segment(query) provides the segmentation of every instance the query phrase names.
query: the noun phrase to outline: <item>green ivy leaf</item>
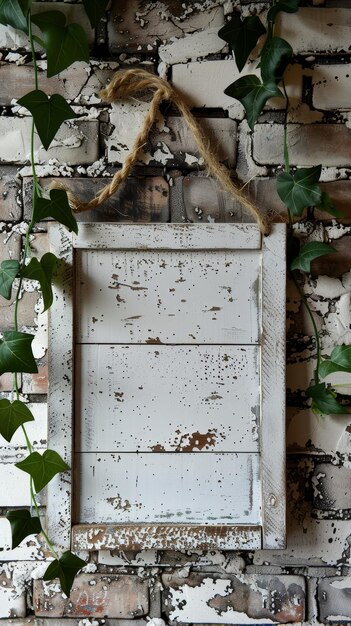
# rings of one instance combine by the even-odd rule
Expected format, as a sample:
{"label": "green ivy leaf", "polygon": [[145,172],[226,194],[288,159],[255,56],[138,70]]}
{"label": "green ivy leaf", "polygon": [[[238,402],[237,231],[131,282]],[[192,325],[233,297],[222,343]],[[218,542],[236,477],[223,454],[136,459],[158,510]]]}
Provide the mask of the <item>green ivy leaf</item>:
{"label": "green ivy leaf", "polygon": [[321,164],[315,167],[298,169],[293,175],[286,172],[280,174],[277,178],[277,191],[279,196],[284,203],[291,211],[294,216],[301,216],[303,211],[306,207],[318,205],[321,201],[322,193],[318,183],[321,172]]}
{"label": "green ivy leaf", "polygon": [[35,223],[50,217],[56,220],[65,226],[70,230],[78,234],[78,228],[76,220],[69,205],[67,193],[63,190],[59,189],[52,189],[50,192],[50,199],[44,198],[36,198],[34,204],[33,219]]}
{"label": "green ivy leaf", "polygon": [[92,28],[95,28],[101,19],[104,15],[110,0],[83,0],[83,4],[86,12],[88,16]]}
{"label": "green ivy leaf", "polygon": [[330,359],[322,361],[319,367],[319,375],[323,378],[327,376],[328,374],[340,371],[343,372],[351,372],[351,345],[339,345],[334,348],[331,354]]}
{"label": "green ivy leaf", "polygon": [[44,307],[43,312],[49,309],[53,302],[52,283],[52,276],[57,264],[58,259],[53,253],[46,253],[39,262],[37,258],[32,258],[29,264],[23,269],[22,274],[23,278],[39,281],[44,302]]}
{"label": "green ivy leaf", "polygon": [[45,93],[39,90],[34,90],[17,101],[19,105],[28,109],[33,117],[37,131],[45,149],[48,149],[58,130],[64,121],[78,117],[66,101],[61,95],[55,94],[49,98]]}
{"label": "green ivy leaf", "polygon": [[64,15],[58,11],[49,11],[33,16],[32,21],[41,29],[45,45],[47,56],[47,76],[51,77],[61,72],[77,61],[89,62],[89,49],[86,34],[80,25],[75,23],[66,25],[66,20]]}
{"label": "green ivy leaf", "polygon": [[21,510],[9,511],[6,515],[6,517],[10,523],[12,536],[12,549],[16,548],[25,538],[33,534],[38,535],[42,530],[41,523],[39,517],[31,517],[30,512],[23,509]]}
{"label": "green ivy leaf", "polygon": [[243,21],[236,13],[227,24],[218,31],[218,36],[228,43],[234,51],[236,63],[240,72],[242,70],[252,49],[256,46],[258,40],[261,35],[265,34],[266,30],[258,16],[251,16],[245,17]]}
{"label": "green ivy leaf", "polygon": [[311,242],[304,245],[301,249],[298,256],[295,258],[291,264],[291,270],[297,270],[295,269],[301,270],[305,272],[310,272],[310,265],[311,261],[318,257],[328,255],[328,254],[337,252],[337,250],[328,244],[323,243],[319,242]]}
{"label": "green ivy leaf", "polygon": [[312,409],[319,413],[327,415],[340,414],[345,414],[349,412],[347,408],[341,405],[336,398],[336,393],[331,390],[332,389],[326,387],[325,383],[320,383],[309,387],[306,391],[306,395],[312,398]]}
{"label": "green ivy leaf", "polygon": [[19,271],[20,265],[18,261],[14,260],[6,260],[1,263],[0,270],[0,295],[4,297],[5,299],[10,300],[11,298],[12,286],[15,279]]}
{"label": "green ivy leaf", "polygon": [[268,99],[272,97],[281,97],[283,95],[274,82],[266,84],[261,83],[260,79],[254,75],[247,75],[240,78],[226,88],[224,93],[229,96],[235,98],[241,102],[245,109],[248,123],[252,130]]}
{"label": "green ivy leaf", "polygon": [[85,561],[68,551],[63,554],[59,560],[56,559],[50,563],[43,577],[43,581],[50,581],[56,578],[59,578],[62,590],[68,598],[76,575],[86,564]]}
{"label": "green ivy leaf", "polygon": [[267,21],[274,23],[277,15],[280,12],[294,13],[298,11],[299,4],[299,0],[280,0],[272,6],[269,10],[267,16]]}
{"label": "green ivy leaf", "polygon": [[33,479],[36,493],[40,492],[51,480],[56,474],[66,471],[70,469],[66,462],[62,459],[58,453],[52,450],[46,450],[42,455],[37,452],[33,452],[25,459],[16,464],[16,467],[29,474]]}
{"label": "green ivy leaf", "polygon": [[34,338],[34,335],[29,334],[16,331],[7,331],[3,333],[3,338],[0,342],[0,375],[6,372],[21,373],[19,372],[32,373],[37,373],[37,366],[32,351],[31,344]]}
{"label": "green ivy leaf", "polygon": [[31,412],[23,402],[16,400],[12,403],[6,399],[0,399],[0,434],[9,442],[11,441],[12,437],[18,428],[23,424],[30,421],[34,421],[34,418]]}
{"label": "green ivy leaf", "polygon": [[261,58],[261,75],[263,83],[279,82],[282,78],[285,70],[293,54],[293,50],[289,43],[283,39],[278,37],[273,37],[268,39],[262,51]]}
{"label": "green ivy leaf", "polygon": [[28,27],[26,17],[31,3],[26,0],[0,0],[0,23],[6,26],[11,26],[16,29],[20,30],[28,34]]}
{"label": "green ivy leaf", "polygon": [[338,218],[340,218],[344,217],[343,213],[341,211],[337,210],[331,198],[326,192],[322,192],[321,200],[320,204],[315,207],[320,210],[332,215]]}

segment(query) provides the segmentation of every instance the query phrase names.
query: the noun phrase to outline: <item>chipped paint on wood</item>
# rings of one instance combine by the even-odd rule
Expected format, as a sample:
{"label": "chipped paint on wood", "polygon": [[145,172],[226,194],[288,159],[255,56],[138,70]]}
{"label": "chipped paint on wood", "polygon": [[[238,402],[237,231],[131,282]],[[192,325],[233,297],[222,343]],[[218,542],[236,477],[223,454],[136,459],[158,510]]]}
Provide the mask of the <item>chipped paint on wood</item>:
{"label": "chipped paint on wood", "polygon": [[[80,442],[76,449],[95,450],[75,454],[76,519],[89,524],[109,522],[120,525],[119,531],[122,537],[128,522],[157,529],[165,520],[175,522],[175,526],[163,525],[163,534],[171,533],[162,543],[174,548],[179,543],[171,529],[179,528],[178,523],[200,526],[200,542],[204,541],[202,528],[225,524],[225,545],[251,549],[262,533],[260,454],[251,450],[258,450],[258,427],[264,425],[268,433],[272,411],[265,410],[261,417],[257,395],[259,387],[256,361],[257,347],[260,337],[262,293],[261,266],[273,259],[282,285],[285,264],[283,256],[284,226],[274,226],[267,253],[260,251],[261,236],[256,225],[251,224],[167,225],[137,226],[109,224],[84,224],[78,237],[66,234],[60,226],[51,227],[53,247],[66,262],[61,279],[66,288],[55,292],[62,318],[67,305],[72,312],[73,259],[88,262],[78,264],[77,280],[83,282],[75,301],[76,318],[89,322],[89,335],[77,333],[75,352],[85,354],[79,363],[83,374],[94,350],[101,352],[90,369],[97,382],[85,390],[97,402],[91,420],[106,411],[105,389],[100,389],[101,381],[106,378],[115,413],[131,407],[135,400],[123,385],[110,385],[118,358],[108,364],[111,369],[103,373],[106,351],[122,351],[127,362],[122,369],[131,371],[151,401],[144,403],[141,432],[156,396],[140,364],[150,370],[145,357],[160,360],[158,384],[165,392],[167,387],[163,374],[174,383],[176,368],[185,370],[184,355],[195,348],[197,355],[210,354],[213,362],[223,352],[227,357],[216,375],[211,363],[211,374],[198,362],[198,368],[208,380],[201,398],[207,404],[222,402],[229,356],[234,358],[240,370],[240,350],[248,360],[244,378],[229,382],[228,397],[238,395],[235,385],[250,390],[245,410],[247,446],[240,442],[240,432],[229,434],[229,422],[227,418],[227,452],[214,452],[221,443],[220,424],[193,422],[190,428],[175,416],[167,415],[168,425],[161,438],[162,429],[150,425],[149,452],[139,452],[135,442],[147,439],[144,434],[124,433],[124,453],[118,440],[105,441],[98,452],[88,424],[83,448]],[[228,316],[235,301],[238,317],[243,310],[247,331],[226,338],[227,325],[218,322],[224,310]],[[72,365],[72,355],[66,352],[72,341],[73,329],[64,342],[58,328],[56,341],[61,341],[62,358],[54,378],[53,390],[62,387],[62,368]],[[53,527],[68,529],[72,515],[61,490],[56,506]],[[281,362],[282,339],[276,332],[266,337],[263,349],[277,356],[277,364]],[[172,313],[171,308],[175,290],[183,287],[188,278],[193,286]],[[184,326],[198,314],[200,318],[198,326],[206,331],[196,337],[195,328],[185,340]],[[68,376],[66,389],[60,391],[57,400],[64,394],[69,416],[72,404],[72,379]],[[125,309],[117,322],[109,303],[112,294],[114,310],[121,311],[127,300],[138,303],[139,308]],[[140,325],[142,333],[126,342],[122,334],[129,325]],[[53,433],[65,429],[65,420],[56,413]],[[220,287],[226,295],[223,303],[212,297]],[[104,310],[96,311],[90,306],[100,299],[105,303]],[[194,372],[192,386],[186,394],[190,405],[194,400]],[[255,525],[258,532],[248,540],[246,532],[248,526]],[[174,396],[182,398],[180,391],[188,385],[182,372],[182,382]],[[181,303],[187,306],[188,313],[180,324]],[[283,469],[278,460],[274,464],[279,482]],[[284,528],[279,529],[279,517],[276,534],[278,543],[282,540]],[[145,351],[135,364],[136,349]],[[243,407],[235,405],[235,416],[242,414]],[[275,506],[274,493],[269,493],[270,506]],[[159,311],[164,327],[155,323]],[[185,341],[195,346],[172,346]],[[70,429],[64,431],[68,441],[72,436]],[[212,333],[216,327],[220,329],[214,341]],[[159,283],[166,291],[159,297]],[[66,443],[61,434],[61,442],[64,452]],[[216,548],[219,539],[208,543]],[[275,382],[284,386],[284,382],[278,377]],[[165,452],[173,444],[174,453]],[[173,437],[173,433],[181,436],[177,442]],[[151,541],[149,547],[154,550],[156,544]],[[129,383],[133,376],[124,374]],[[160,274],[155,280],[155,267]],[[282,330],[280,321],[275,330]],[[217,343],[223,346],[200,345]],[[127,532],[127,542],[133,541]],[[263,499],[268,500],[263,488]],[[224,410],[219,419],[224,420]]]}
{"label": "chipped paint on wood", "polygon": [[242,523],[251,525],[260,523],[260,508],[259,455],[254,453],[138,453],[82,453],[76,455],[76,466],[80,476],[79,507],[78,519],[82,523],[108,522],[113,523],[151,523],[174,522],[194,524],[221,524]]}
{"label": "chipped paint on wood", "polygon": [[238,344],[257,343],[259,329],[257,284],[259,277],[260,254],[246,251],[225,252],[209,250],[194,251],[190,250],[166,252],[150,251],[91,251],[84,250],[77,256],[76,299],[80,304],[77,335],[77,342],[100,343],[191,343]]}
{"label": "chipped paint on wood", "polygon": [[72,527],[72,545],[75,550],[114,550],[118,549],[129,550],[150,550],[154,549],[183,551],[202,550],[219,550],[258,549],[261,545],[261,529],[257,526],[242,525],[200,526],[188,524],[175,524],[171,525],[163,524],[142,525],[138,524],[131,525],[127,523],[122,525],[109,524],[105,525],[77,525]]}
{"label": "chipped paint on wood", "polygon": [[258,348],[254,346],[179,346],[91,345],[76,346],[76,410],[77,426],[76,451],[86,452],[173,451],[179,452],[212,451],[254,452],[258,450],[259,406],[253,427],[252,412],[259,403],[259,391]]}

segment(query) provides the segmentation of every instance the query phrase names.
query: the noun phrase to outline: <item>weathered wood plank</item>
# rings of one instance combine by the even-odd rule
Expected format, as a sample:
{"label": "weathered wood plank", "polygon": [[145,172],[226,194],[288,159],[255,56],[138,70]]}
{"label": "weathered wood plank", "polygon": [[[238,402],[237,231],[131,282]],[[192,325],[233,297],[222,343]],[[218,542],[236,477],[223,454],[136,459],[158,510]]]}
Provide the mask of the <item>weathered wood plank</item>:
{"label": "weathered wood plank", "polygon": [[[54,449],[72,467],[73,429],[73,296],[73,252],[69,233],[63,226],[56,224],[49,224],[49,241],[51,251],[59,258],[66,262],[59,265],[59,271],[53,288],[54,298],[54,306],[49,315],[49,362],[50,380],[48,400],[48,447]],[[62,473],[55,476],[53,480],[48,484],[48,502],[47,525],[49,536],[52,537],[58,550],[67,550],[70,545],[71,517],[71,495],[72,487],[70,474]]]}
{"label": "weathered wood plank", "polygon": [[147,251],[90,251],[81,250],[77,259],[76,302],[80,304],[77,319],[77,341],[93,343],[120,343],[245,344],[258,342],[259,330],[258,310],[260,261],[260,252],[242,251]]}
{"label": "weathered wood plank", "polygon": [[125,224],[97,224],[81,223],[78,236],[72,235],[73,247],[86,249],[145,250],[179,250],[183,249],[206,250],[210,249],[229,250],[244,249],[255,250],[261,248],[261,234],[257,224],[203,224],[199,225],[185,224],[146,224],[142,226]]}
{"label": "weathered wood plank", "polygon": [[262,454],[261,458],[263,537],[263,548],[284,548],[286,533],[285,511],[286,507],[285,436],[285,349],[286,253],[285,249],[286,227],[282,224],[273,225],[272,233],[263,239],[262,270],[262,323],[261,356],[261,401],[262,413],[261,444]]}
{"label": "weathered wood plank", "polygon": [[180,346],[82,345],[76,347],[76,451],[88,452],[176,451],[180,452],[205,451],[251,452],[259,450],[259,418],[260,404],[259,381],[259,354],[257,346]]}
{"label": "weathered wood plank", "polygon": [[151,549],[184,551],[191,550],[216,550],[261,549],[261,530],[260,526],[238,525],[202,526],[177,524],[171,525],[162,524],[152,525],[129,524],[117,525],[90,525],[77,525],[72,527],[72,549],[77,550],[87,550],[91,551],[102,550],[146,550]]}
{"label": "weathered wood plank", "polygon": [[76,453],[76,470],[79,472],[80,488],[76,496],[79,500],[77,511],[77,520],[81,523],[151,523],[155,524],[166,522],[220,524],[260,524],[260,507],[261,501],[259,471],[259,455],[255,453],[248,454],[212,453],[144,453],[136,454]]}

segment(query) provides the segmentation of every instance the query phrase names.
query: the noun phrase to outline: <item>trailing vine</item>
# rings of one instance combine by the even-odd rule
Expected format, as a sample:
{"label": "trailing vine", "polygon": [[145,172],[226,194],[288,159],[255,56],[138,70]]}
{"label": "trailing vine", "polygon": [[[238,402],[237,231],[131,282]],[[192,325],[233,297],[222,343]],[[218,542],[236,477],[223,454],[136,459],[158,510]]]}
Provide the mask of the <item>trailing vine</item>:
{"label": "trailing vine", "polygon": [[279,12],[294,13],[298,11],[299,0],[273,0],[267,14],[266,25],[258,15],[251,15],[242,19],[236,12],[227,24],[218,33],[221,38],[229,44],[233,52],[238,69],[241,72],[254,48],[265,37],[264,42],[258,55],[259,61],[257,66],[260,76],[249,74],[240,77],[225,89],[225,94],[238,100],[244,107],[248,124],[252,131],[268,100],[273,97],[285,98],[284,138],[283,143],[284,172],[278,174],[276,180],[276,191],[287,209],[288,227],[288,261],[290,275],[312,324],[316,351],[316,364],[313,383],[306,389],[306,394],[311,400],[311,407],[314,412],[321,415],[343,414],[349,411],[341,402],[335,388],[322,381],[330,374],[336,372],[351,372],[351,345],[336,345],[328,358],[322,358],[322,350],[320,337],[312,309],[299,281],[299,273],[309,274],[312,260],[336,252],[335,248],[326,243],[314,241],[300,245],[300,240],[294,235],[294,223],[302,218],[306,208],[312,216],[314,207],[335,217],[342,217],[328,194],[321,190],[319,182],[322,168],[321,164],[306,168],[294,168],[290,166],[287,128],[289,100],[283,75],[293,56],[293,49],[287,41],[275,35],[275,22]]}
{"label": "trailing vine", "polygon": [[[68,597],[76,574],[87,564],[70,550],[59,555],[41,522],[37,496],[58,473],[67,472],[70,468],[57,452],[48,449],[42,454],[34,450],[26,429],[26,424],[34,420],[33,415],[26,404],[20,400],[20,388],[17,374],[38,372],[32,349],[33,335],[20,330],[18,317],[23,281],[29,279],[39,282],[45,312],[53,304],[52,279],[58,260],[53,253],[45,253],[41,259],[31,258],[30,237],[35,225],[46,218],[53,218],[72,231],[78,232],[77,222],[71,210],[66,192],[55,188],[48,195],[39,184],[35,162],[35,139],[37,133],[44,148],[48,149],[63,122],[78,117],[62,95],[55,94],[50,97],[39,89],[38,71],[35,44],[46,51],[48,77],[53,77],[77,61],[89,62],[89,49],[85,30],[77,23],[66,23],[64,12],[53,10],[32,14],[32,0],[0,0],[0,23],[14,28],[27,34],[32,57],[34,90],[17,101],[19,105],[26,108],[32,116],[31,145],[31,162],[33,186],[32,214],[26,230],[24,245],[20,260],[3,260],[0,269],[0,295],[10,301],[15,290],[13,330],[4,332],[0,344],[0,375],[13,372],[13,387],[11,399],[0,399],[0,433],[9,443],[19,427],[23,431],[29,456],[15,465],[30,476],[30,488],[31,510],[22,509],[8,511],[7,516],[11,526],[13,550],[27,537],[39,532],[45,541],[48,553],[53,557],[43,577],[47,581],[59,578],[62,590]],[[82,0],[92,28],[96,27],[107,7],[109,0]]]}

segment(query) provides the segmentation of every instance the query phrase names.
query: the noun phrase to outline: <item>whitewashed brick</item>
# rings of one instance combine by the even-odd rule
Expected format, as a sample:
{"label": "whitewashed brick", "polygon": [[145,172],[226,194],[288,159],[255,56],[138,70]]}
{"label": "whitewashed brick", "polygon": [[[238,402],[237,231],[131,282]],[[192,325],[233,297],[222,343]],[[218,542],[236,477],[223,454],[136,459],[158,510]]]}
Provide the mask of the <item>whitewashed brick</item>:
{"label": "whitewashed brick", "polygon": [[[350,430],[351,426],[351,416],[347,415],[329,416],[322,419],[314,414],[310,409],[292,408],[288,408],[287,444],[290,451],[295,452],[300,452],[315,454],[328,454],[335,455],[335,453],[346,454],[350,452],[351,436]],[[307,380],[304,389],[308,386]]]}
{"label": "whitewashed brick", "polygon": [[[37,163],[53,158],[71,165],[93,163],[98,157],[98,121],[92,121],[86,122],[76,121],[63,124],[48,150],[44,150],[38,137],[36,135],[35,148],[35,157]],[[0,135],[2,139],[0,146],[0,161],[19,164],[28,161],[30,157],[31,121],[30,117],[18,118],[0,117]]]}
{"label": "whitewashed brick", "polygon": [[[47,405],[43,403],[28,403],[27,406],[34,416],[34,421],[28,422],[25,425],[28,436],[32,444],[37,448],[43,449],[46,445],[47,435]],[[20,427],[13,436],[10,444],[0,436],[0,448],[26,448],[26,441],[22,430]]]}
{"label": "whitewashed brick", "polygon": [[[19,453],[2,455],[0,466],[0,483],[2,487],[0,494],[0,507],[9,507],[30,506],[31,504],[30,493],[30,484],[29,475],[15,466],[15,464],[28,456],[27,452],[24,454],[17,452]],[[41,494],[39,498],[43,499],[43,494]]]}
{"label": "whitewashed brick", "polygon": [[[198,167],[202,162],[196,143],[183,118],[175,117],[168,117],[165,122],[158,125],[159,130],[150,135],[150,146],[146,147],[140,156],[140,160],[146,164],[155,163],[174,167],[181,165]],[[113,106],[111,114],[111,122],[115,128],[107,141],[108,159],[110,163],[123,163],[131,149],[142,124],[148,107],[148,103],[136,102],[137,103],[117,104]],[[229,166],[234,166],[236,161],[236,125],[233,120],[222,118],[200,118],[199,122],[214,149],[218,148],[218,155],[221,161],[225,161]]]}
{"label": "whitewashed brick", "polygon": [[36,615],[43,617],[99,617],[103,616],[115,618],[130,619],[144,616],[148,613],[149,605],[149,594],[147,582],[136,576],[91,575],[87,574],[81,574],[75,578],[69,600],[62,594],[55,582],[49,584],[38,580],[34,581],[34,593],[33,602]]}
{"label": "whitewashed brick", "polygon": [[233,576],[219,576],[208,574],[192,573],[188,578],[177,574],[166,574],[161,577],[165,590],[163,594],[164,608],[170,624],[185,623],[204,624],[241,624],[276,623],[300,623],[304,617],[305,586],[303,577],[293,576],[269,576],[265,575],[257,576],[248,575],[237,578]]}
{"label": "whitewashed brick", "polygon": [[[19,220],[22,214],[22,208],[18,198],[20,181],[17,177],[17,169],[13,167],[4,167],[0,169],[0,220],[6,221]],[[0,82],[1,80],[1,65],[0,67]]]}
{"label": "whitewashed brick", "polygon": [[[94,41],[94,32],[91,27],[87,16],[82,5],[76,4],[69,4],[61,2],[55,2],[55,5],[51,2],[34,2],[32,6],[33,14],[50,10],[57,10],[62,11],[65,15],[68,23],[75,22],[80,24],[85,31],[90,45],[92,45]],[[12,49],[23,48],[29,49],[28,38],[26,34],[7,26],[0,25],[0,48]],[[40,35],[40,31],[35,26],[33,30],[37,35]]]}
{"label": "whitewashed brick", "polygon": [[0,517],[0,561],[6,562],[9,561],[19,561],[42,560],[44,557],[40,543],[35,535],[30,536],[23,540],[17,548],[11,549],[12,542],[11,533],[11,529],[9,521],[5,517]]}
{"label": "whitewashed brick", "polygon": [[345,577],[326,578],[318,582],[318,594],[319,618],[324,623],[351,623],[351,604],[350,600],[351,580],[351,576]]}
{"label": "whitewashed brick", "polygon": [[[326,124],[308,125],[290,124],[288,128],[288,140],[290,160],[291,165],[304,166],[313,166],[321,162],[324,166],[334,166],[347,167],[351,165],[351,130],[344,125],[338,124]],[[258,164],[281,165],[283,157],[283,125],[277,124],[256,124],[253,136],[253,157]]]}
{"label": "whitewashed brick", "polygon": [[190,59],[195,59],[220,52],[226,44],[222,39],[218,37],[218,27],[212,27],[203,31],[185,35],[183,38],[175,38],[169,43],[159,47],[159,53],[160,59],[168,64],[183,63]]}
{"label": "whitewashed brick", "polygon": [[313,479],[314,495],[314,508],[322,511],[339,512],[342,518],[342,509],[351,509],[351,500],[350,496],[351,488],[351,467],[338,466],[328,463],[320,463],[316,465]]}
{"label": "whitewashed brick", "polygon": [[[244,119],[244,109],[240,102],[224,94],[224,90],[237,79],[249,73],[259,76],[260,72],[253,63],[247,63],[242,72],[238,71],[236,63],[234,59],[231,60],[205,61],[174,65],[172,69],[172,83],[183,95],[189,106],[200,108],[222,108],[228,111],[231,118]],[[302,90],[302,69],[300,65],[295,64],[289,66],[285,74],[287,89],[291,107],[296,107],[301,100]],[[271,109],[285,109],[285,98],[273,98],[268,101],[266,108]]]}
{"label": "whitewashed brick", "polygon": [[165,43],[173,37],[178,37],[182,34],[193,33],[209,27],[218,29],[224,25],[224,18],[223,7],[219,6],[208,10],[202,10],[195,6],[193,10],[187,12],[185,3],[174,2],[162,3],[151,3],[140,5],[139,0],[130,0],[122,3],[118,0],[114,0],[108,25],[108,32],[110,51],[114,53],[127,49],[131,51],[137,51],[143,48],[149,50],[154,48],[161,42]]}
{"label": "whitewashed brick", "polygon": [[[56,76],[48,79],[45,71],[39,70],[39,86],[47,95],[51,95],[55,93],[59,94],[69,100],[73,100],[79,96],[81,90],[87,81],[87,70],[90,71],[86,63],[78,62]],[[0,68],[0,80],[2,88],[0,94],[0,105],[9,106],[14,99],[18,99],[34,89],[34,77],[32,65],[18,66],[12,63],[4,63]]]}
{"label": "whitewashed brick", "polygon": [[292,47],[295,54],[304,53],[308,54],[319,52],[340,52],[349,50],[351,35],[351,8],[322,8],[324,7],[309,8],[301,7],[296,14],[291,14],[282,12],[278,14],[276,25],[275,34],[282,37],[287,40]]}
{"label": "whitewashed brick", "polygon": [[313,106],[318,109],[327,110],[339,109],[343,110],[347,110],[351,109],[351,64],[327,65],[315,65],[313,72]]}
{"label": "whitewashed brick", "polygon": [[26,617],[26,601],[25,594],[17,595],[16,590],[12,585],[11,581],[3,581],[2,585],[0,580],[0,618],[7,618]]}

